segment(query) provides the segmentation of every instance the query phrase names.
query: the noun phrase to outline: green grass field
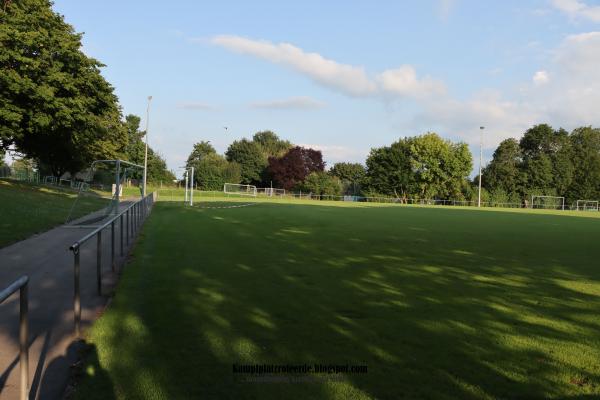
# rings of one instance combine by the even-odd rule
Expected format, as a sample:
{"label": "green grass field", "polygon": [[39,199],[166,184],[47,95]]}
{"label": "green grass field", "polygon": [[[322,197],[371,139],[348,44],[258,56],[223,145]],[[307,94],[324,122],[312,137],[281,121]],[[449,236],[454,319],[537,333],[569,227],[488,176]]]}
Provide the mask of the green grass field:
{"label": "green grass field", "polygon": [[[77,195],[75,191],[47,186],[36,185],[10,180],[0,179],[0,208],[2,215],[0,222],[0,247],[25,239],[33,234],[46,231],[55,226],[65,223]],[[90,196],[81,198],[74,210],[73,216],[77,218],[106,206],[106,200]]]}
{"label": "green grass field", "polygon": [[[387,206],[318,202],[308,204],[264,202],[243,208],[209,209],[199,207],[225,204],[217,202],[190,207],[164,202],[157,203],[126,266],[113,303],[87,334],[92,349],[75,397],[82,399],[223,399],[328,399],[369,398],[466,399],[595,398],[600,395],[600,251],[597,241],[600,223],[595,213],[580,217],[537,212]],[[368,374],[311,375],[311,383],[251,383],[232,373],[232,364],[367,364]]]}

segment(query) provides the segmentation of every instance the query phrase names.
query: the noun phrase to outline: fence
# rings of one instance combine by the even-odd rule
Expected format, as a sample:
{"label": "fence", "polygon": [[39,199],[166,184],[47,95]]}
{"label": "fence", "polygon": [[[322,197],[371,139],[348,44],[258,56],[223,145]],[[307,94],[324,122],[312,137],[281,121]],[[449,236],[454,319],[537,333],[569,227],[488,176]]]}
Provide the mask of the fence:
{"label": "fence", "polygon": [[115,255],[115,227],[117,219],[120,230],[120,255],[124,257],[124,240],[128,246],[136,235],[152,208],[156,194],[152,193],[130,205],[122,211],[118,213],[100,226],[71,245],[69,248],[73,253],[74,259],[74,315],[75,333],[78,338],[80,334],[81,311],[80,294],[80,250],[82,245],[96,236],[96,276],[97,292],[99,296],[102,294],[102,282],[101,275],[103,230],[110,226],[111,238],[111,268],[114,273],[116,268]]}
{"label": "fence", "polygon": [[24,275],[19,278],[6,288],[0,292],[0,304],[18,290],[19,290],[20,305],[19,320],[19,332],[20,354],[20,399],[23,400],[27,399],[28,395],[28,386],[29,382],[28,377],[28,323],[28,284],[29,280],[28,276]]}
{"label": "fence", "polygon": [[38,184],[40,183],[40,178],[39,171],[34,170],[29,168],[21,168],[17,169],[6,166],[2,166],[0,169],[0,178],[8,178],[20,181],[28,182]]}
{"label": "fence", "polygon": [[[426,199],[365,196],[354,196],[316,195],[311,193],[301,192],[296,193],[288,192],[281,194],[274,193],[273,196],[257,190],[257,194],[256,198],[262,198],[275,200],[330,201],[376,203],[406,205],[439,206],[477,207],[478,201],[444,199]],[[555,207],[546,207],[537,205],[533,207],[531,203],[521,203],[499,202],[481,201],[481,207],[490,208],[521,208],[552,209]],[[183,201],[183,192],[176,189],[163,189],[157,191],[158,198],[167,201]],[[206,198],[235,198],[240,196],[219,191],[197,191],[196,195],[199,201],[206,200]],[[575,205],[571,206],[565,205],[565,210],[578,210]],[[248,200],[248,195],[243,197]],[[555,208],[562,211],[562,207],[558,208]]]}

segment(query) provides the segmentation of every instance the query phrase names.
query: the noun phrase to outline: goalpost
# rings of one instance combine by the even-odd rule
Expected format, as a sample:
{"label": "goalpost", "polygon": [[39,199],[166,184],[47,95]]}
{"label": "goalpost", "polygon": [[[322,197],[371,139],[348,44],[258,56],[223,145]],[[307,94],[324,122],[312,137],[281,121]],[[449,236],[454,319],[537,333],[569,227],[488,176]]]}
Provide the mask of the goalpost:
{"label": "goalpost", "polygon": [[229,194],[234,194],[248,196],[257,197],[257,190],[256,186],[252,185],[225,183],[223,189],[224,193]]}
{"label": "goalpost", "polygon": [[576,210],[579,211],[599,211],[599,201],[587,200],[577,200],[576,205]]}
{"label": "goalpost", "polygon": [[531,208],[542,209],[556,209],[565,210],[565,198],[558,196],[543,196],[533,195],[531,201]]}

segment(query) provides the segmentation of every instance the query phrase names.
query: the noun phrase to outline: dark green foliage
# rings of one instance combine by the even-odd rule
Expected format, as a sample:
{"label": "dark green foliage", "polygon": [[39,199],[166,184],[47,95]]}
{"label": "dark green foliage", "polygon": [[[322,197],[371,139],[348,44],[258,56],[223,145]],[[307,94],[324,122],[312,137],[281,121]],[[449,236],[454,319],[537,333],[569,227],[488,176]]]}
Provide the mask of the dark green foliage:
{"label": "dark green foliage", "polygon": [[338,177],[332,176],[322,171],[310,173],[303,181],[299,188],[304,192],[308,192],[314,195],[329,195],[338,196],[342,194],[342,190],[343,188],[342,183]]}
{"label": "dark green foliage", "polygon": [[195,144],[191,153],[188,157],[186,165],[187,167],[191,167],[191,163],[196,162],[201,160],[205,157],[212,154],[216,154],[216,151],[209,141],[202,141]]}
{"label": "dark green foliage", "polygon": [[263,176],[263,172],[267,165],[267,160],[260,145],[256,142],[245,139],[238,140],[240,141],[235,141],[230,145],[225,154],[228,161],[239,163],[241,170],[241,183],[248,184],[258,184]]}
{"label": "dark green foliage", "polygon": [[294,146],[288,141],[279,139],[279,138],[274,132],[266,130],[268,131],[261,131],[254,134],[252,141],[259,145],[265,157],[265,158],[272,157],[280,157]]}
{"label": "dark green foliage", "polygon": [[72,27],[66,23],[60,15],[52,11],[50,2],[46,0],[19,0],[5,3],[0,15],[0,96],[0,147],[5,148],[12,144],[28,157],[36,159],[49,168],[55,176],[67,172],[77,172],[95,159],[116,158],[117,154],[126,146],[127,138],[120,120],[120,109],[112,87],[100,74],[101,63],[81,52],[81,34],[75,33]]}
{"label": "dark green foliage", "polygon": [[349,195],[358,195],[365,181],[366,175],[366,169],[361,163],[355,163],[341,162],[336,164],[329,170],[329,174],[338,178],[339,178],[343,186],[343,193]]}
{"label": "dark green foliage", "polygon": [[492,161],[484,168],[482,175],[484,188],[495,188],[510,193],[519,193],[523,186],[525,178],[521,169],[522,157],[521,149],[517,140],[511,138],[502,141],[494,153]]}
{"label": "dark green foliage", "polygon": [[225,183],[239,183],[241,179],[241,169],[238,163],[228,161],[221,155],[214,153],[204,155],[199,161],[193,161],[188,164],[189,167],[194,166],[194,180],[200,190],[222,191]]}
{"label": "dark green foliage", "polygon": [[575,129],[570,137],[573,150],[572,152],[573,156],[572,160],[574,169],[574,179],[569,191],[569,197],[572,199],[578,199],[582,200],[586,199],[595,200],[600,199],[600,129],[594,129],[590,127],[583,127]]}
{"label": "dark green foliage", "polygon": [[514,139],[508,139],[502,142],[496,150],[492,160],[483,172],[483,184],[489,191],[502,190],[512,199],[528,200],[533,195],[565,196],[568,206],[579,199],[600,199],[600,187],[598,183],[600,176],[600,130],[589,127],[577,128],[570,134],[563,129],[555,130],[547,124],[539,124],[527,130],[519,142]]}
{"label": "dark green foliage", "polygon": [[465,143],[454,143],[443,139],[434,133],[428,133],[421,136],[402,139],[388,147],[372,149],[367,161],[367,181],[368,189],[375,192],[404,198],[406,197],[456,199],[461,198],[463,185],[472,168],[472,157]]}

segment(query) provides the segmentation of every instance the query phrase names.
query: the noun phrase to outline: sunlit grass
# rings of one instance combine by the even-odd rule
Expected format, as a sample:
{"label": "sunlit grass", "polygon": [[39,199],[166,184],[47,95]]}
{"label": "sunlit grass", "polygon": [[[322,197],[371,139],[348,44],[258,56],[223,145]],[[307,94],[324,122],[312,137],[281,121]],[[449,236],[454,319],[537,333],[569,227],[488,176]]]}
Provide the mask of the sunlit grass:
{"label": "sunlit grass", "polygon": [[[9,180],[0,180],[0,247],[26,238],[36,233],[44,232],[57,225],[65,223],[77,196],[77,192],[69,189],[63,189],[49,186],[35,185]],[[73,218],[80,217],[105,206],[107,201],[91,195],[80,198],[73,210]]]}
{"label": "sunlit grass", "polygon": [[[87,373],[77,393],[78,398],[139,398],[176,399],[199,398],[335,399],[356,398],[430,398],[434,399],[559,398],[600,395],[600,271],[599,220],[520,211],[504,212],[397,206],[380,207],[349,203],[263,202],[248,208],[208,209],[158,202],[125,271],[111,307],[89,332],[92,373]],[[275,363],[368,364],[367,375],[344,375],[309,383],[241,383],[231,370],[234,363]]]}

